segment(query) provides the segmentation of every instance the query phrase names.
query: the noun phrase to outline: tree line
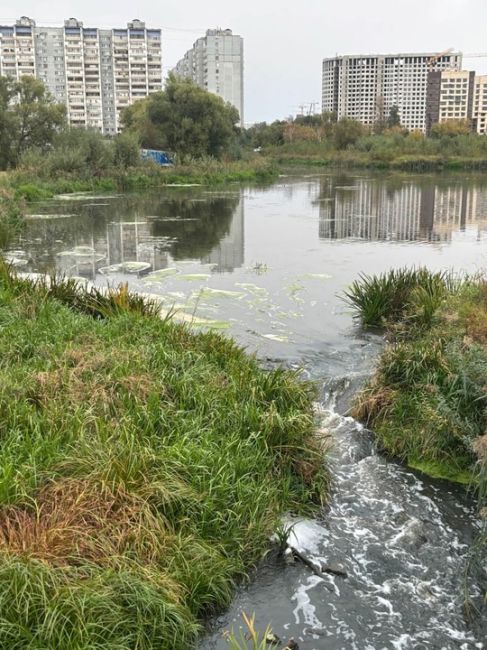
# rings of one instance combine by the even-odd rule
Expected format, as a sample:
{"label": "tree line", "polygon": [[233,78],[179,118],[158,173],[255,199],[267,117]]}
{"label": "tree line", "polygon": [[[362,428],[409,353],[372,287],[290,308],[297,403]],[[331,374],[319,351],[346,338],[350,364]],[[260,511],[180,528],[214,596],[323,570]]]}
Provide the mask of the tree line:
{"label": "tree line", "polygon": [[[40,80],[26,76],[17,81],[7,77],[0,77],[0,169],[14,169],[19,166],[30,168],[42,167],[46,173],[55,174],[63,173],[100,175],[110,168],[126,168],[140,165],[140,147],[166,150],[182,162],[203,157],[238,159],[253,151],[308,144],[340,151],[352,148],[375,149],[379,140],[372,145],[369,138],[377,136],[399,148],[406,142],[423,139],[420,133],[409,133],[401,126],[397,107],[392,107],[387,115],[370,128],[350,118],[337,119],[333,113],[299,116],[270,123],[258,123],[246,129],[238,127],[239,117],[237,109],[187,80],[182,80],[170,75],[163,90],[136,102],[121,112],[122,132],[114,137],[106,137],[95,131],[73,128],[68,125],[65,106],[55,102]],[[469,125],[466,121],[453,120],[432,126],[431,139],[443,139],[469,135]]]}

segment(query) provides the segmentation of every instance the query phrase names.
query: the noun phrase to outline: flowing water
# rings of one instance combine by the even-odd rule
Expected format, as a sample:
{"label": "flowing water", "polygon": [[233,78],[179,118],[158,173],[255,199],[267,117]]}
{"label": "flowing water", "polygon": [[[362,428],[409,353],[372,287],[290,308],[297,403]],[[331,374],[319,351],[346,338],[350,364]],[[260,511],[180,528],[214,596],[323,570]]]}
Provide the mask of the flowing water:
{"label": "flowing water", "polygon": [[[487,267],[487,185],[481,177],[344,174],[285,176],[269,188],[169,188],[160,193],[137,195],[66,196],[34,206],[24,234],[8,254],[21,271],[31,273],[59,272],[101,285],[128,282],[132,288],[156,297],[178,317],[197,326],[223,329],[266,362],[299,367],[322,387],[316,415],[321,429],[333,439],[330,461],[334,482],[329,505],[316,520],[296,520],[289,543],[310,561],[290,565],[272,555],[259,567],[249,584],[239,590],[230,609],[215,621],[201,648],[207,650],[228,648],[224,631],[241,626],[240,612],[255,613],[258,630],[270,623],[281,639],[296,638],[301,649],[349,649],[487,648],[485,624],[478,618],[472,625],[465,621],[463,610],[467,548],[479,527],[472,502],[462,489],[423,477],[376,454],[371,434],[346,415],[348,400],[370,373],[383,341],[359,331],[339,294],[361,273],[374,273],[406,265],[426,265],[431,268],[475,272]],[[466,586],[475,602],[480,592],[474,581]],[[328,571],[316,575],[309,566]]]}

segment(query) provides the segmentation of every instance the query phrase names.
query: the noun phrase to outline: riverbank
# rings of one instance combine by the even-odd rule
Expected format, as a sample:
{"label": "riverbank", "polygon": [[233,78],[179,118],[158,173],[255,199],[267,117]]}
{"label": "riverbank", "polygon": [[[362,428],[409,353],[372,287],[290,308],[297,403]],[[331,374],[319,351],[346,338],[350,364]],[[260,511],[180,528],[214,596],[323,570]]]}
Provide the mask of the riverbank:
{"label": "riverbank", "polygon": [[487,374],[487,281],[482,277],[459,280],[445,273],[432,273],[425,269],[413,270],[404,269],[373,277],[364,276],[350,287],[347,297],[365,328],[383,328],[389,341],[380,357],[374,375],[356,399],[351,414],[373,430],[379,445],[383,451],[432,476],[464,483],[478,483],[481,503],[485,497],[487,481],[487,439],[485,434],[487,422],[487,400],[485,378]]}
{"label": "riverbank", "polygon": [[411,172],[458,171],[487,170],[487,155],[482,146],[474,147],[478,143],[474,140],[473,144],[467,139],[465,143],[455,141],[450,138],[447,142],[422,138],[416,140],[410,136],[407,142],[404,137],[394,138],[383,138],[379,136],[369,136],[367,139],[344,149],[335,149],[329,141],[320,143],[306,142],[293,142],[279,146],[267,147],[262,150],[262,155],[270,164],[278,167],[295,166],[317,168],[348,169],[372,169]]}
{"label": "riverbank", "polygon": [[39,645],[55,648],[191,648],[205,616],[229,604],[235,584],[262,555],[283,511],[307,512],[326,494],[326,475],[319,446],[313,435],[313,387],[288,370],[265,371],[229,339],[214,333],[192,333],[187,327],[159,319],[155,307],[121,289],[109,295],[83,291],[72,282],[36,284],[13,277],[4,265],[0,266],[0,320],[2,324],[0,384],[2,447],[0,451],[0,646],[22,647],[35,639]]}
{"label": "riverbank", "polygon": [[138,167],[125,169],[111,169],[100,175],[95,176],[91,175],[61,173],[49,174],[40,169],[21,168],[15,171],[4,173],[0,179],[0,189],[10,190],[16,198],[28,201],[46,200],[60,194],[95,191],[99,192],[132,191],[160,188],[169,185],[217,185],[231,183],[270,183],[278,178],[277,168],[268,161],[258,158],[247,162],[242,161],[225,163],[214,160],[195,162],[190,165],[180,165],[162,168],[150,163],[142,164]]}

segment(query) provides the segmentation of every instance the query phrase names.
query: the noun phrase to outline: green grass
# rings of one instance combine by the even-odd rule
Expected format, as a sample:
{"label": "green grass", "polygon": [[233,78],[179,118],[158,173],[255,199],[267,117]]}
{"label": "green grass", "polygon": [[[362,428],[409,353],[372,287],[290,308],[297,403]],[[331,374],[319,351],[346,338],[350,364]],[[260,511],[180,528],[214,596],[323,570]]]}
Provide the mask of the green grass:
{"label": "green grass", "polygon": [[388,343],[379,359],[375,374],[354,401],[353,414],[374,430],[380,447],[389,454],[401,458],[413,467],[431,475],[463,483],[471,479],[478,483],[480,504],[484,503],[487,477],[482,453],[487,425],[487,281],[482,277],[453,280],[450,274],[429,272],[425,269],[401,269],[378,276],[361,278],[348,290],[345,299],[351,304],[364,327],[384,327],[388,335]]}
{"label": "green grass", "polygon": [[266,146],[262,154],[275,164],[287,166],[297,165],[301,166],[320,167],[328,166],[344,168],[386,169],[409,172],[476,170],[482,171],[487,169],[487,146],[484,138],[475,134],[436,138],[427,138],[417,133],[397,134],[365,134],[345,149],[337,149],[332,136],[323,136],[315,141],[295,139],[291,142],[286,142],[280,145]]}
{"label": "green grass", "polygon": [[0,648],[111,649],[193,648],[204,618],[229,604],[235,586],[262,556],[283,512],[308,512],[326,495],[327,479],[321,451],[313,435],[313,387],[288,370],[266,371],[232,341],[214,333],[193,333],[186,327],[161,318],[123,287],[109,294],[76,290],[71,282],[33,283],[13,277],[4,265],[0,266],[0,620]]}
{"label": "green grass", "polygon": [[434,315],[448,293],[454,291],[455,283],[451,275],[444,272],[433,273],[424,268],[413,269],[403,268],[372,276],[361,274],[358,280],[354,281],[344,295],[345,300],[353,309],[365,328],[380,328],[399,321],[406,321],[410,324],[426,326],[430,326]]}
{"label": "green grass", "polygon": [[40,169],[33,174],[32,169],[21,169],[7,174],[3,181],[3,185],[11,189],[17,199],[23,199],[30,202],[48,199],[58,194],[93,191],[106,192],[153,189],[167,185],[189,184],[216,185],[230,183],[268,183],[276,180],[278,175],[275,167],[266,161],[259,159],[248,161],[224,163],[215,160],[195,161],[191,164],[162,168],[149,164],[142,164],[137,168],[123,170],[115,168],[106,170],[102,176],[94,177],[90,175],[85,177],[61,172],[51,176],[47,171]]}

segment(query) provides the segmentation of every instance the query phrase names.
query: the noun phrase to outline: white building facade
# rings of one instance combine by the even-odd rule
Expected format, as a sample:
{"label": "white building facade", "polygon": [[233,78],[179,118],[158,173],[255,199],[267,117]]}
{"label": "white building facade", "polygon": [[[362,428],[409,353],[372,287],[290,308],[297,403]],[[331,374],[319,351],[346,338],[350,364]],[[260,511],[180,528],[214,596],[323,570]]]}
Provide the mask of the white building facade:
{"label": "white building facade", "polygon": [[433,66],[435,70],[460,70],[462,66],[462,53],[452,53],[441,55],[425,53],[407,53],[403,54],[369,55],[353,55],[324,59],[322,73],[322,111],[334,112],[338,118],[347,117],[371,126],[380,120],[386,119],[392,106],[398,107],[401,124],[409,130],[426,131],[426,104],[428,80],[428,73]]}
{"label": "white building facade", "polygon": [[243,124],[244,116],[244,96],[243,77],[244,67],[243,41],[242,37],[233,34],[232,30],[211,29],[207,31],[205,36],[197,40],[193,46],[178,63],[173,70],[174,75],[184,78],[190,79],[200,87],[219,96],[226,102],[230,103],[238,109],[240,117],[240,123]]}
{"label": "white building facade", "polygon": [[25,75],[32,75],[42,80],[56,101],[66,104],[68,121],[71,125],[95,129],[106,134],[116,134],[120,129],[120,111],[135,101],[162,89],[161,29],[147,29],[144,23],[135,19],[123,29],[104,29],[83,27],[83,23],[73,18],[66,20],[63,27],[38,27],[32,19],[23,16],[12,26],[0,26],[0,74],[18,79]]}

